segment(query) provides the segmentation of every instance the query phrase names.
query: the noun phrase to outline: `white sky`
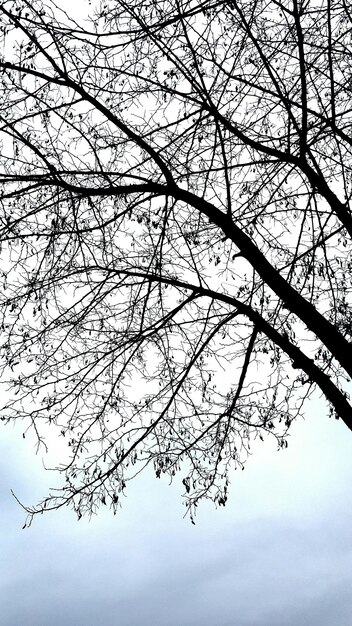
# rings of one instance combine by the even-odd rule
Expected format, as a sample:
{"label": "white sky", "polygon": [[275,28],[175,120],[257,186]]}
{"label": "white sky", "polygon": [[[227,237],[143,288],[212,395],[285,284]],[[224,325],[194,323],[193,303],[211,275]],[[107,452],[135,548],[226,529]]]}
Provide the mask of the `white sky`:
{"label": "white sky", "polygon": [[[147,475],[131,484],[123,508],[116,517],[102,508],[99,518],[77,522],[72,512],[64,510],[37,518],[29,530],[21,530],[25,515],[10,494],[11,487],[25,503],[32,504],[44,495],[52,477],[42,470],[40,457],[34,457],[30,441],[0,423],[0,601],[2,626],[186,626],[345,626],[351,626],[352,526],[352,435],[342,423],[329,420],[324,406],[317,401],[308,406],[307,419],[293,426],[289,449],[278,453],[268,443],[250,459],[244,472],[233,473],[228,507],[216,510],[207,503],[200,507],[196,527],[183,517],[179,483],[170,486]],[[60,2],[61,8],[68,7],[79,17],[79,6],[88,6],[86,0],[74,3]]]}

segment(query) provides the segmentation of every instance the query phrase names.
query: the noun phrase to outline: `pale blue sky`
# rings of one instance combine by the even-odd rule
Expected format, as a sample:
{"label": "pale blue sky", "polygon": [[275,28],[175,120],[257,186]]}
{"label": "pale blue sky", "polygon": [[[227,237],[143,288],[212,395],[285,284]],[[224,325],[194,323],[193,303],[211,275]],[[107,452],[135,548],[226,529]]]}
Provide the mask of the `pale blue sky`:
{"label": "pale blue sky", "polygon": [[130,485],[124,507],[116,517],[106,511],[91,521],[78,521],[69,510],[39,517],[29,530],[20,530],[25,517],[8,491],[12,487],[24,501],[31,502],[45,493],[45,484],[53,480],[41,468],[41,458],[33,458],[27,441],[2,427],[1,473],[0,572],[2,626],[316,626],[350,626],[352,610],[351,586],[352,572],[352,501],[351,496],[352,462],[352,436],[343,424],[327,419],[319,403],[311,403],[308,417],[294,428],[288,450],[277,453],[268,446],[250,459],[244,472],[233,474],[229,507],[216,510],[207,504],[200,508],[196,527],[183,517],[179,484],[168,486],[148,475]]}
{"label": "pale blue sky", "polygon": [[[288,450],[278,452],[268,444],[249,460],[245,471],[232,473],[228,507],[216,510],[208,503],[200,507],[196,527],[183,517],[180,480],[170,487],[150,475],[142,476],[129,486],[123,508],[116,517],[103,508],[98,518],[78,522],[71,511],[64,510],[37,518],[30,529],[22,530],[25,515],[9,492],[12,487],[21,500],[31,505],[46,494],[46,485],[53,480],[42,470],[40,457],[34,457],[30,441],[0,423],[0,626],[352,626],[352,496],[352,435],[343,424],[327,418],[327,410],[318,402],[312,402],[307,411],[307,419],[293,426]],[[87,0],[57,3],[80,16],[87,7]]]}

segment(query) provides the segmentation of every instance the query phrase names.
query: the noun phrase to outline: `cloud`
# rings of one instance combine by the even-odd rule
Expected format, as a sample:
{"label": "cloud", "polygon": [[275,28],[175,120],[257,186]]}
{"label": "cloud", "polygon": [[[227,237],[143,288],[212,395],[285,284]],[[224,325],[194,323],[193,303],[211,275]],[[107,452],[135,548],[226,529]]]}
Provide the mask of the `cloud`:
{"label": "cloud", "polygon": [[350,494],[352,440],[343,425],[327,420],[312,405],[312,413],[297,427],[288,450],[279,454],[264,448],[250,462],[245,472],[233,473],[229,507],[217,510],[209,505],[201,506],[196,527],[182,518],[183,512],[179,498],[180,486],[156,480],[147,474],[131,485],[122,510],[116,517],[104,510],[90,523],[84,520],[77,523],[71,511],[64,510],[38,518],[30,530],[20,531],[24,515],[9,493],[10,486],[29,503],[42,496],[53,477],[43,479],[40,458],[34,459],[27,441],[4,433],[0,463],[0,483],[2,506],[0,527],[2,568],[0,574],[2,602],[2,626],[147,626],[302,626],[310,624],[350,626],[350,583],[352,571],[350,532],[352,509]]}

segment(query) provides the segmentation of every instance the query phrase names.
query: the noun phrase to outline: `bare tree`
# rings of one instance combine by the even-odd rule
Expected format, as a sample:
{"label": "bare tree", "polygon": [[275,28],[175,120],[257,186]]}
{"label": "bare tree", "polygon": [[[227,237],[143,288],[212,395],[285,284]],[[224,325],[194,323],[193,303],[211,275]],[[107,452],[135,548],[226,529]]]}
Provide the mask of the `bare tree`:
{"label": "bare tree", "polygon": [[325,397],[332,413],[352,429],[352,406],[347,395],[352,374],[351,329],[351,240],[352,14],[345,0],[127,0],[105,0],[90,18],[75,22],[51,1],[4,0],[1,4],[1,102],[0,119],[2,142],[0,171],[2,264],[2,374],[11,392],[1,417],[6,423],[21,419],[43,445],[48,424],[66,438],[71,454],[60,467],[66,482],[29,513],[71,504],[79,516],[95,511],[102,502],[116,508],[125,483],[149,463],[154,465],[156,476],[182,471],[186,501],[192,515],[199,499],[207,496],[222,506],[226,503],[229,467],[242,467],[251,440],[270,435],[284,448],[288,429],[315,388]]}

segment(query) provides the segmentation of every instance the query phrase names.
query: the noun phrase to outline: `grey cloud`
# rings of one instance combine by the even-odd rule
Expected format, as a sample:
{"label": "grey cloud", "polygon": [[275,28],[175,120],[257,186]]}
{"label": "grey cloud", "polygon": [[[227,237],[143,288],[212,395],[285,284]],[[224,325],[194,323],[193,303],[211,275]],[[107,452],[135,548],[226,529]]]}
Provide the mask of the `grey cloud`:
{"label": "grey cloud", "polygon": [[317,431],[320,418],[317,414],[293,436],[291,451],[286,455],[270,456],[250,465],[247,471],[233,477],[230,505],[218,511],[206,505],[200,509],[197,527],[183,520],[177,485],[169,487],[147,475],[131,487],[123,510],[115,517],[104,512],[90,524],[85,521],[77,522],[69,510],[40,517],[29,530],[21,531],[23,513],[8,493],[10,485],[28,501],[45,493],[39,462],[35,463],[19,441],[4,443],[0,460],[0,489],[2,504],[0,526],[0,553],[1,625],[6,626],[306,626],[350,626],[352,558],[351,541],[352,502],[350,497],[352,440],[328,421]]}

